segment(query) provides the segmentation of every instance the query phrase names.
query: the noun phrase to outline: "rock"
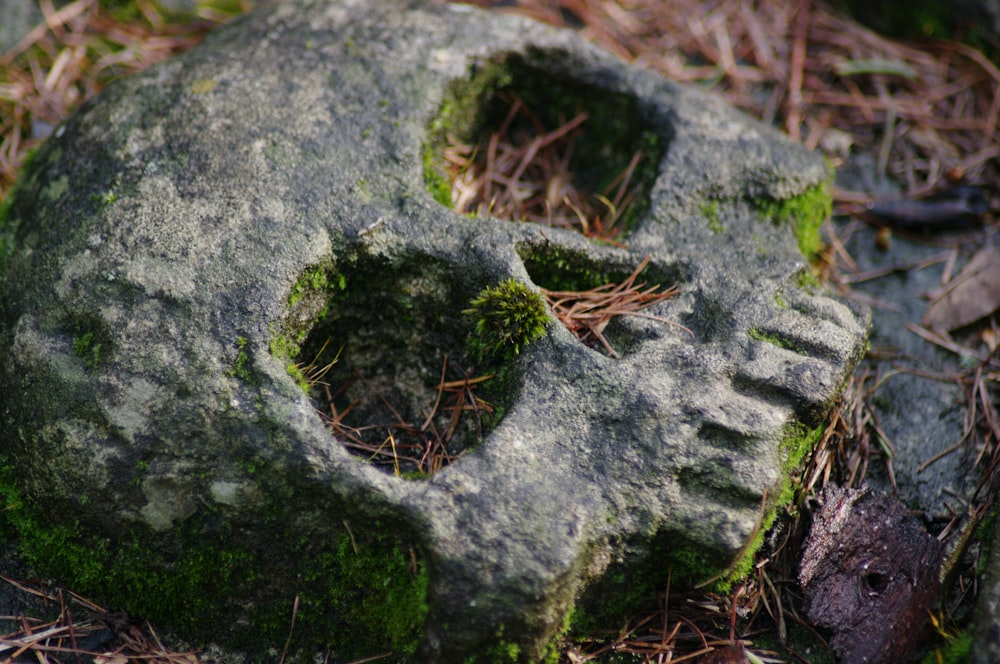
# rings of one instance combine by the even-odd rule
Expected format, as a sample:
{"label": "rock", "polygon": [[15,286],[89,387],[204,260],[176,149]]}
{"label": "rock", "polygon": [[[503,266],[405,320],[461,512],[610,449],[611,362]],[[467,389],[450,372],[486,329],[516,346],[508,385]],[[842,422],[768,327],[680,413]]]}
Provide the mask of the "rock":
{"label": "rock", "polygon": [[22,0],[0,0],[0,14],[5,18],[0,25],[0,55],[18,44],[35,26],[45,20],[36,2],[26,2]]}
{"label": "rock", "polygon": [[[745,570],[760,526],[789,495],[790,472],[816,439],[820,419],[863,352],[869,314],[817,291],[801,250],[813,252],[829,203],[825,161],[712,98],[624,64],[570,33],[469,7],[346,1],[284,3],[235,21],[176,59],[110,87],[57,131],[25,172],[7,220],[17,239],[0,289],[3,487],[22,507],[4,513],[30,562],[92,598],[147,616],[193,640],[216,640],[257,654],[281,650],[295,613],[292,649],[328,648],[337,661],[392,652],[399,661],[461,661],[474,657],[537,660],[566,625],[613,624],[671,577],[678,585]],[[620,246],[590,240],[573,231],[457,214],[441,203],[441,140],[474,131],[496,89],[506,86],[553,108],[588,107],[595,131],[595,171],[643,143],[651,165],[634,224]],[[649,255],[644,281],[679,286],[680,294],[648,311],[692,331],[637,317],[618,317],[603,332],[622,358],[586,346],[555,321],[515,352],[476,357],[470,303],[504,283],[528,303],[540,287],[590,287],[628,276]],[[447,429],[451,464],[428,477],[402,453]],[[373,446],[362,455],[344,446],[351,440]],[[494,374],[480,389],[465,381]]]}

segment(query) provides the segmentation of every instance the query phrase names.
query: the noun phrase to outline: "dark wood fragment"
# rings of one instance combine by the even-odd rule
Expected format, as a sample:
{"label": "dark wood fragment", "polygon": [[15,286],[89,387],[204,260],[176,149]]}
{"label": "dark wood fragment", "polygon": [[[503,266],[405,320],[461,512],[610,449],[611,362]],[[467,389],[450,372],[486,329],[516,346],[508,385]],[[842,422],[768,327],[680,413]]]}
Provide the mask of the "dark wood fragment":
{"label": "dark wood fragment", "polygon": [[943,558],[943,545],[906,514],[905,508],[891,496],[860,490],[830,487],[822,494],[820,507],[813,513],[813,524],[802,555],[799,578],[804,591],[806,615],[815,625],[832,631],[830,645],[843,664],[903,662],[916,644],[938,593],[940,568]]}

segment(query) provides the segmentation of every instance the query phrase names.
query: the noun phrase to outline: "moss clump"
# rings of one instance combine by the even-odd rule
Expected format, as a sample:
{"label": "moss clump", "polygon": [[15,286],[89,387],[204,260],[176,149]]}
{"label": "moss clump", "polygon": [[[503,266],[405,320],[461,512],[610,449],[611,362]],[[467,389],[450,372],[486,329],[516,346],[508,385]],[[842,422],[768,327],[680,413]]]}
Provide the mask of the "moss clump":
{"label": "moss clump", "polygon": [[96,368],[100,361],[100,355],[102,344],[95,341],[95,334],[92,330],[73,338],[73,351],[75,356],[81,359],[88,368]]}
{"label": "moss clump", "polygon": [[74,356],[78,358],[87,369],[96,369],[106,358],[107,352],[110,347],[110,336],[103,322],[91,313],[83,312],[72,312],[65,317],[64,327],[72,336],[72,349]]}
{"label": "moss clump", "polygon": [[824,247],[820,231],[822,225],[832,212],[832,200],[829,181],[824,181],[808,189],[800,195],[779,201],[771,200],[758,201],[757,206],[761,215],[776,224],[787,224],[791,226],[797,239],[800,250],[809,261],[815,260]]}
{"label": "moss clump", "polygon": [[476,352],[487,358],[511,358],[519,354],[522,348],[545,334],[546,328],[551,321],[543,297],[515,279],[508,279],[494,286],[485,288],[470,302],[470,308],[464,312],[474,320],[472,344]]}

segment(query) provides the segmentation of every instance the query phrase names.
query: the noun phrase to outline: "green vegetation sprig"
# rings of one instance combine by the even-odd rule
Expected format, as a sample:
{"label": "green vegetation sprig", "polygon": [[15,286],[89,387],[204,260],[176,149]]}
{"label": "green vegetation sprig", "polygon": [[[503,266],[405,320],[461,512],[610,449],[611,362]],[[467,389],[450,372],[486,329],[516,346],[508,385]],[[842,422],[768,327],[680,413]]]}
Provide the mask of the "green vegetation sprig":
{"label": "green vegetation sprig", "polygon": [[464,313],[475,320],[472,342],[475,350],[485,357],[496,357],[508,359],[519,354],[523,347],[544,335],[546,328],[551,321],[543,297],[520,282],[511,278],[484,289],[471,301],[470,306]]}

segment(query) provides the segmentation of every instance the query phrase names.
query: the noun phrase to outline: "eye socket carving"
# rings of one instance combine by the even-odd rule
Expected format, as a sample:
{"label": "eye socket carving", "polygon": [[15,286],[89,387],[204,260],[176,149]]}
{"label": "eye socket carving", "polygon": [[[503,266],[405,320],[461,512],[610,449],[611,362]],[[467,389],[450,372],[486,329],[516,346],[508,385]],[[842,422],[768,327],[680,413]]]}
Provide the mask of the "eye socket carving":
{"label": "eye socket carving", "polygon": [[861,581],[862,591],[869,596],[876,596],[881,594],[887,589],[891,579],[890,575],[880,571],[868,571],[862,576]]}
{"label": "eye socket carving", "polygon": [[518,54],[503,54],[475,62],[465,77],[452,82],[437,116],[430,122],[428,142],[424,145],[424,178],[428,190],[438,202],[464,214],[571,229],[599,242],[620,244],[649,207],[649,194],[668,140],[646,120],[635,97],[603,88],[560,72],[559,54],[541,55],[538,62],[529,63]]}

